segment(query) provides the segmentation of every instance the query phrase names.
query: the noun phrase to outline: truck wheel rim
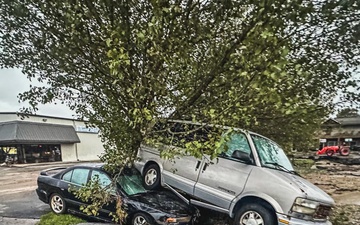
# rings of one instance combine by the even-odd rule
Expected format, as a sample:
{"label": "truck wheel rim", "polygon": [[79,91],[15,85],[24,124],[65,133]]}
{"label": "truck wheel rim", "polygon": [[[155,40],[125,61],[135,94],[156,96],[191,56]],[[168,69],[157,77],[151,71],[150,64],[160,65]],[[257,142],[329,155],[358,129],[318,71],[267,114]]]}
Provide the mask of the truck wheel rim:
{"label": "truck wheel rim", "polygon": [[148,171],[147,172],[145,176],[145,183],[150,186],[154,184],[157,178],[157,171],[155,169],[151,169]]}
{"label": "truck wheel rim", "polygon": [[247,211],[241,216],[240,220],[240,224],[243,225],[264,225],[264,222],[262,216],[258,213],[254,211]]}
{"label": "truck wheel rim", "polygon": [[51,204],[52,208],[55,213],[61,213],[63,209],[64,206],[63,201],[61,197],[57,195],[53,196],[51,200]]}

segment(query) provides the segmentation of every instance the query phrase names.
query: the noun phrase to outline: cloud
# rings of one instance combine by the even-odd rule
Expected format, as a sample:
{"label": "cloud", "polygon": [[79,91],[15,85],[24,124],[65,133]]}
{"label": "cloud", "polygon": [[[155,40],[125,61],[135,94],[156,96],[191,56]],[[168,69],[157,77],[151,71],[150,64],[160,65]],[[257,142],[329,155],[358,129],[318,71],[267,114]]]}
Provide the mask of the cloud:
{"label": "cloud", "polygon": [[[18,94],[23,92],[29,90],[31,84],[34,85],[39,85],[40,83],[36,81],[29,81],[25,75],[18,69],[0,69],[0,112],[14,112],[19,111],[20,108],[30,106],[25,102],[19,103]],[[39,105],[39,110],[37,114],[43,115],[63,117],[72,118],[75,113],[66,106],[62,104],[58,103],[56,104]]]}

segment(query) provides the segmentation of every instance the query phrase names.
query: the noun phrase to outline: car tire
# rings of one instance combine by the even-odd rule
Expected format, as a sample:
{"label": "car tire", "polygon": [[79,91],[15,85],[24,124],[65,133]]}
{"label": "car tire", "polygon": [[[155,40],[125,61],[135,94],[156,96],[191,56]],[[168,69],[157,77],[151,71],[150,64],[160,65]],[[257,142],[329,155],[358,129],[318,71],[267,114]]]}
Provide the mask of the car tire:
{"label": "car tire", "polygon": [[49,204],[52,211],[56,214],[62,214],[66,213],[67,209],[66,203],[64,199],[60,194],[56,193],[55,193],[50,196]]}
{"label": "car tire", "polygon": [[149,190],[155,190],[160,188],[161,184],[161,175],[159,166],[155,164],[152,164],[147,167],[146,168],[143,174],[143,179],[144,187]]}
{"label": "car tire", "polygon": [[132,220],[131,225],[154,225],[153,218],[152,219],[149,215],[142,213],[136,213],[132,218]]}
{"label": "car tire", "polygon": [[236,213],[234,220],[234,225],[252,224],[257,225],[276,225],[276,216],[269,210],[260,204],[251,203],[247,204],[246,204],[239,208],[239,209]]}
{"label": "car tire", "polygon": [[335,152],[333,151],[335,150],[327,150],[326,153],[327,156],[333,156]]}

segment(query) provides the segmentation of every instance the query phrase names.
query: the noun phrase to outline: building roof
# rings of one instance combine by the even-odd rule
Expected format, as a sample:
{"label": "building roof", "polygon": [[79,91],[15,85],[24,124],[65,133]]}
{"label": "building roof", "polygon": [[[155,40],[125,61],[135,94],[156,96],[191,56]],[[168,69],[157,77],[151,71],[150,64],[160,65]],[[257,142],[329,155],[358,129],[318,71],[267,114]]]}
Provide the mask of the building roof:
{"label": "building roof", "polygon": [[350,118],[336,118],[335,120],[339,122],[342,125],[360,125],[360,117],[352,117]]}
{"label": "building roof", "polygon": [[12,121],[0,123],[0,144],[54,144],[75,143],[79,143],[80,140],[73,126],[54,124],[49,124],[32,122],[22,121]]}
{"label": "building roof", "polygon": [[331,118],[327,120],[323,123],[323,126],[356,126],[360,125],[360,117],[351,117],[347,118],[337,118],[333,119]]}
{"label": "building roof", "polygon": [[36,114],[31,114],[16,112],[0,112],[0,115],[14,115],[28,117],[28,116],[31,117],[40,117],[56,119],[68,120],[75,121],[82,121],[87,122],[87,120],[83,120],[72,118],[62,117],[52,116]]}

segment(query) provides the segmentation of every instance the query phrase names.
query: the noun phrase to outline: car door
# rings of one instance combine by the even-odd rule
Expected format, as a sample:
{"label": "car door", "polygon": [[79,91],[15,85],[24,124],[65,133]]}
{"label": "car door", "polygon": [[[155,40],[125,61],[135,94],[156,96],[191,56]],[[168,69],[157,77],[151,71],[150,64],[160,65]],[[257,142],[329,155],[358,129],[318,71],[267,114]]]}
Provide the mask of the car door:
{"label": "car door", "polygon": [[219,157],[211,161],[208,157],[205,157],[198,180],[195,186],[194,195],[199,198],[225,209],[229,209],[232,200],[243,191],[248,177],[254,165],[250,165],[232,157],[232,154],[236,149],[248,153],[252,158],[252,151],[247,138],[245,134],[241,132],[233,132],[227,135],[229,135],[224,143],[221,147],[223,152]]}
{"label": "car door", "polygon": [[69,191],[69,186],[73,190],[79,190],[81,186],[85,185],[88,181],[90,169],[86,168],[76,168],[67,172],[62,176],[62,180],[63,182],[60,186],[63,191],[64,197],[66,201],[69,206],[70,207],[76,210],[80,210],[80,206],[84,204],[81,200],[75,197],[74,193]]}
{"label": "car door", "polygon": [[111,186],[111,184],[112,182],[110,177],[105,172],[98,170],[94,169],[91,171],[91,175],[90,179],[94,182],[97,178],[99,182],[99,185],[103,188],[104,188],[112,194],[114,198],[114,201],[109,202],[109,204],[104,205],[102,209],[99,210],[99,217],[104,220],[110,220],[112,219],[110,215],[108,215],[112,212],[114,213],[116,210],[116,204],[115,200],[116,194],[115,188]]}

